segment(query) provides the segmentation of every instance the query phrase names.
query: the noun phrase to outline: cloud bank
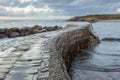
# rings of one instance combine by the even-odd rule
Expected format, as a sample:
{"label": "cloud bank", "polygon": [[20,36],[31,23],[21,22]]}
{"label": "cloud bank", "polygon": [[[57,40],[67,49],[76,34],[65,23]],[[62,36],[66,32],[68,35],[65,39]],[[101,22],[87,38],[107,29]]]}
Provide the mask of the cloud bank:
{"label": "cloud bank", "polygon": [[0,12],[1,10],[0,15],[2,17],[33,17],[42,18],[40,17],[45,18],[43,17],[48,18],[67,18],[69,17],[82,15],[93,14],[102,13],[100,14],[109,13],[120,13],[120,1],[118,0],[0,0]]}

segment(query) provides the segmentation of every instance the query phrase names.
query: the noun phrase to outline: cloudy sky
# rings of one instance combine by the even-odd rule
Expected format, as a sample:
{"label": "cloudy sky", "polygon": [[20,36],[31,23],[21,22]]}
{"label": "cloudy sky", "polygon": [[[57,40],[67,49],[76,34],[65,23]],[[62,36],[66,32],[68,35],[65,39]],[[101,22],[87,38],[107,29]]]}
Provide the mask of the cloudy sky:
{"label": "cloudy sky", "polygon": [[12,19],[48,19],[67,18],[75,16],[90,14],[105,13],[120,13],[120,0],[0,0],[0,19],[9,19],[7,18]]}

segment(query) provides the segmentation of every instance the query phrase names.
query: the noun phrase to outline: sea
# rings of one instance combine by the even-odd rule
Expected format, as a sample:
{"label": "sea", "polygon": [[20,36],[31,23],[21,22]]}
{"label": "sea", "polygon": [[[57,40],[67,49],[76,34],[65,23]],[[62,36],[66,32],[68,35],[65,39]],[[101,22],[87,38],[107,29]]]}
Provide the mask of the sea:
{"label": "sea", "polygon": [[19,28],[26,27],[32,27],[36,25],[39,25],[45,27],[46,26],[50,27],[51,25],[51,27],[58,26],[64,27],[69,24],[78,25],[83,25],[87,23],[88,22],[72,22],[61,19],[58,19],[54,20],[0,20],[0,28],[11,28],[15,27]]}
{"label": "sea", "polygon": [[120,22],[99,22],[92,24],[93,26],[93,30],[94,34],[100,38],[100,43],[94,47],[92,47],[82,50],[74,60],[72,63],[71,72],[72,80],[120,80],[120,42],[119,40],[115,41],[117,40],[108,41],[104,41],[101,39],[108,38],[115,38],[120,39]]}

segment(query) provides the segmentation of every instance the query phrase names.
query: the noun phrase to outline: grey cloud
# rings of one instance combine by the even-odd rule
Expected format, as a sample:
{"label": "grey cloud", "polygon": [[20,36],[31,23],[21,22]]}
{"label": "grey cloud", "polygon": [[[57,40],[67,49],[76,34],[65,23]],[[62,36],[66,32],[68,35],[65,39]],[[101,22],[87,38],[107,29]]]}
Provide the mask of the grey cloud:
{"label": "grey cloud", "polygon": [[[49,6],[50,8],[54,10],[54,14],[53,12],[52,15],[63,16],[76,16],[89,14],[104,13],[118,13],[116,12],[117,8],[120,8],[120,1],[118,0],[41,0],[33,1],[22,3],[18,0],[0,0],[0,4],[1,6],[12,7],[18,7],[23,8],[31,4],[33,6],[37,8],[43,7],[45,4]],[[27,14],[21,13],[16,13],[8,12],[1,8],[0,9],[1,11],[0,16],[11,16],[9,15],[14,16],[14,15],[17,16],[35,15],[39,15],[42,13],[37,13],[31,12]],[[48,15],[50,14],[45,14]]]}

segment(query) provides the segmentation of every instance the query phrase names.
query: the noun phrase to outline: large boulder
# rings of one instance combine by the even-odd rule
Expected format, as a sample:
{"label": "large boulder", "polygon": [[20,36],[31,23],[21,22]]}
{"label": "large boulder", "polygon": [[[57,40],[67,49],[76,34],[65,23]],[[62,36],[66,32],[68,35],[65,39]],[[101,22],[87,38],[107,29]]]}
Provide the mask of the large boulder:
{"label": "large boulder", "polygon": [[7,38],[9,37],[5,34],[0,34],[0,39],[3,38]]}
{"label": "large boulder", "polygon": [[11,28],[10,30],[13,32],[18,32],[19,30],[19,28]]}
{"label": "large boulder", "polygon": [[54,27],[46,27],[46,30],[49,31],[54,31],[55,30]]}
{"label": "large boulder", "polygon": [[0,34],[1,34],[5,32],[5,29],[0,29]]}
{"label": "large boulder", "polygon": [[42,30],[42,26],[36,25],[32,27],[32,30],[35,30],[33,29],[38,30]]}
{"label": "large boulder", "polygon": [[42,31],[39,31],[43,29],[42,26],[36,25],[32,27],[32,32],[31,30],[32,34],[39,33]]}
{"label": "large boulder", "polygon": [[20,30],[22,31],[29,31],[33,30],[29,27],[25,27]]}
{"label": "large boulder", "polygon": [[20,33],[16,32],[12,32],[9,37],[12,38],[20,36]]}
{"label": "large boulder", "polygon": [[58,26],[54,26],[54,30],[58,30],[62,28]]}
{"label": "large boulder", "polygon": [[4,33],[8,36],[10,36],[13,31],[9,29],[5,28],[5,32]]}
{"label": "large boulder", "polygon": [[31,31],[21,31],[20,34],[20,36],[26,36],[32,34]]}

